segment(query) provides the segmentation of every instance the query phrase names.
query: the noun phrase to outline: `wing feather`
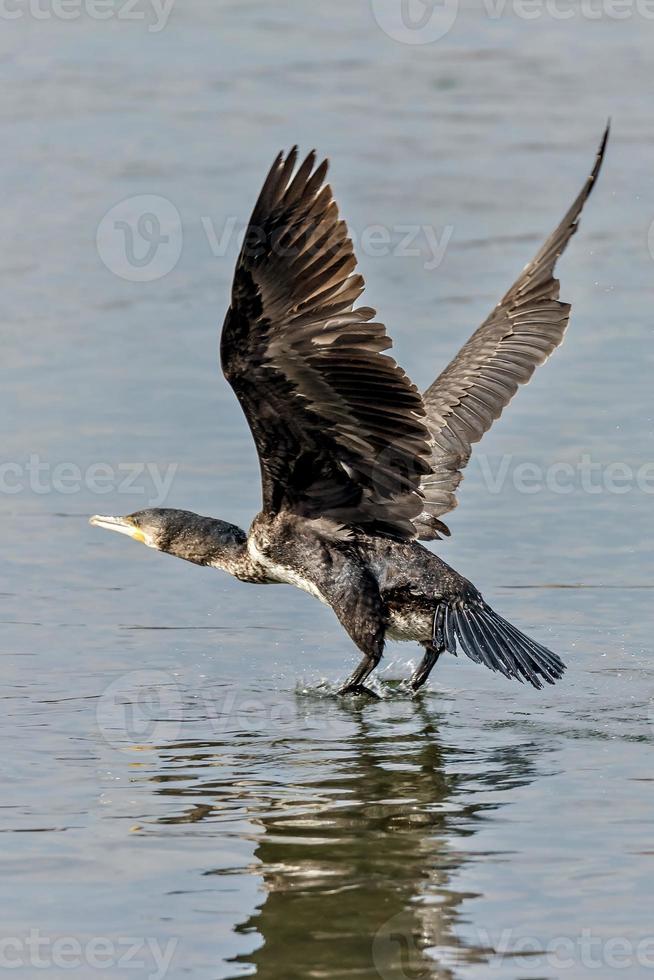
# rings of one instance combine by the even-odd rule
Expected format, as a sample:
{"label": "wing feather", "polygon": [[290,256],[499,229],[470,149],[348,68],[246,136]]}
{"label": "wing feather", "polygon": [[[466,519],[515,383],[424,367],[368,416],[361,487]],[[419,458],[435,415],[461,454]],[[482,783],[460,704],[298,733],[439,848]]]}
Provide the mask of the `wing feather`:
{"label": "wing feather", "polygon": [[472,444],[478,441],[500,415],[519,387],[529,381],[536,367],[545,361],[562,340],[569,320],[570,305],[559,301],[559,282],[553,275],[556,262],[576,230],[582,209],[593,188],[600,171],[609,133],[607,125],[592,170],[582,189],[563,219],[484,323],[472,336],[423,396],[427,414],[427,423],[434,439],[431,473],[420,484],[426,500],[424,510],[414,522],[421,539],[432,539],[448,529],[437,519],[457,506],[455,492],[462,478],[462,471],[470,458]]}
{"label": "wing feather", "polygon": [[431,442],[421,395],[394,360],[383,352],[393,345],[371,307],[353,308],[364,288],[364,279],[355,273],[356,261],[345,223],[341,219],[329,185],[325,184],[327,160],[317,165],[313,152],[298,166],[297,149],[276,158],[256,203],[236,268],[231,301],[221,336],[222,367],[241,404],[253,434],[261,465],[264,509],[272,514],[283,510],[314,519],[326,518],[400,538],[415,538],[413,520],[423,507],[419,483],[430,471]]}

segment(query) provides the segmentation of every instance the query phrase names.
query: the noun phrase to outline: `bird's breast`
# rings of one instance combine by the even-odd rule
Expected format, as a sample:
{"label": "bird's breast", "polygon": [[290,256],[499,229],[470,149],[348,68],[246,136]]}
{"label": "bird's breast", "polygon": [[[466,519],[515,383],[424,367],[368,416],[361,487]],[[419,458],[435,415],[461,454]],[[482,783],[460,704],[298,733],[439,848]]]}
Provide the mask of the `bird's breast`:
{"label": "bird's breast", "polygon": [[409,607],[405,609],[390,609],[389,614],[389,624],[386,635],[389,640],[423,642],[431,640],[433,635],[433,612]]}
{"label": "bird's breast", "polygon": [[431,640],[433,636],[433,625],[435,612],[438,605],[438,598],[412,586],[405,586],[384,593],[388,619],[387,638],[393,640],[423,642]]}
{"label": "bird's breast", "polygon": [[306,592],[328,605],[329,604],[315,584],[299,570],[278,560],[271,554],[271,550],[262,543],[257,541],[256,535],[251,535],[248,539],[248,553],[250,557],[265,573],[269,581],[284,584],[289,584]]}

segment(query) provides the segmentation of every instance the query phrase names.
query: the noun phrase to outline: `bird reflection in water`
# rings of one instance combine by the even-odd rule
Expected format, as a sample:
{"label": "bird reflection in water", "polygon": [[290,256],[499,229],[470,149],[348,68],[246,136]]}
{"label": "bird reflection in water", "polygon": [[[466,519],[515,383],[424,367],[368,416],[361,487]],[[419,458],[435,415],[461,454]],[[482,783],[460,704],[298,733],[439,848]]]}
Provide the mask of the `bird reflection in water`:
{"label": "bird reflection in water", "polygon": [[[456,979],[458,964],[486,961],[494,953],[480,940],[478,947],[457,937],[463,901],[476,897],[456,888],[456,872],[473,859],[464,842],[478,830],[483,813],[498,810],[497,793],[533,780],[536,745],[501,745],[493,738],[487,748],[471,742],[448,747],[438,736],[444,701],[437,710],[427,701],[394,701],[372,707],[297,694],[293,737],[276,739],[251,733],[248,738],[190,742],[166,748],[166,767],[172,763],[175,772],[152,777],[163,784],[157,792],[191,806],[159,818],[158,824],[198,823],[237,820],[244,837],[257,839],[255,862],[248,871],[261,877],[266,897],[247,919],[233,927],[254,949],[233,959],[234,977],[252,972],[267,980],[346,976],[376,980]],[[208,868],[204,875],[225,875],[225,869]]]}

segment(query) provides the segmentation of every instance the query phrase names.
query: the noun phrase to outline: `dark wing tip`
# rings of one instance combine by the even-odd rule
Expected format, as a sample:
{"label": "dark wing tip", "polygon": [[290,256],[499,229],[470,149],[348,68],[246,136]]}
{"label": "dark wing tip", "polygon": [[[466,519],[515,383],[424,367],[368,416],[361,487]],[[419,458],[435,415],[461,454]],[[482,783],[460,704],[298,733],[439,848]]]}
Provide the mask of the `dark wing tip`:
{"label": "dark wing tip", "polygon": [[287,151],[281,150],[275,158],[265,180],[252,217],[259,220],[285,197],[288,204],[292,203],[308,191],[315,194],[324,181],[330,163],[326,158],[316,169],[317,151],[312,149],[297,168],[299,148],[296,143]]}
{"label": "dark wing tip", "polygon": [[[302,160],[296,171],[295,168],[300,157],[298,145],[294,145],[285,157],[285,170],[286,182],[289,186],[294,182],[306,183],[313,178],[315,170],[324,170],[325,175],[329,166],[329,160],[326,158],[320,162],[316,169],[316,162],[318,159],[318,153],[315,148],[311,149]],[[295,174],[290,178],[295,170]],[[281,155],[284,160],[283,152]]]}
{"label": "dark wing tip", "polygon": [[594,165],[589,178],[589,183],[591,187],[594,184],[600,172],[603,162],[611,130],[611,119],[609,117],[598,149]]}
{"label": "dark wing tip", "polygon": [[559,238],[554,255],[555,261],[559,258],[565,249],[571,237],[576,233],[583,208],[594,188],[601,170],[610,133],[610,119],[604,131],[599,147],[597,151],[592,169],[583,186],[560,225],[547,241],[531,265],[534,266],[543,255],[547,253],[548,246],[554,238]]}
{"label": "dark wing tip", "polygon": [[601,170],[610,133],[610,119],[609,119],[603,134],[595,159],[592,169],[581,191],[572,206],[567,216],[570,226],[570,233],[567,238],[562,243],[561,248],[561,252],[565,249],[567,242],[573,233],[577,230],[578,224],[582,209],[586,202],[594,187]]}

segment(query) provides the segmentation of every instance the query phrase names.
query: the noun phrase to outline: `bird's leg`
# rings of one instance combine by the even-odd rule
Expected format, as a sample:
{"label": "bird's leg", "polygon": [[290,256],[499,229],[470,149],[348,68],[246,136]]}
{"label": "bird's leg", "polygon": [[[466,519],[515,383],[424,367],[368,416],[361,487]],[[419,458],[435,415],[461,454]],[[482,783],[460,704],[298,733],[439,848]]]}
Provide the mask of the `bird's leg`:
{"label": "bird's leg", "polygon": [[424,643],[425,650],[425,654],[420,664],[412,676],[410,683],[413,690],[416,691],[425,684],[431,672],[444,650],[436,648],[432,643]]}
{"label": "bird's leg", "polygon": [[383,652],[387,622],[386,611],[376,579],[365,565],[354,562],[349,553],[343,554],[333,551],[330,556],[329,573],[321,582],[322,592],[329,602],[342,625],[363,655],[359,665],[339,690],[340,694],[356,693],[378,698],[376,694],[363,684],[381,660]]}
{"label": "bird's leg", "polygon": [[339,690],[338,694],[364,694],[375,699],[380,699],[378,695],[364,684],[365,681],[378,664],[380,658],[366,653],[355,670]]}
{"label": "bird's leg", "polygon": [[432,670],[445,649],[444,624],[444,607],[440,604],[435,611],[433,626],[433,637],[431,641],[423,643],[426,652],[423,659],[411,678],[411,688],[416,691],[425,684]]}

